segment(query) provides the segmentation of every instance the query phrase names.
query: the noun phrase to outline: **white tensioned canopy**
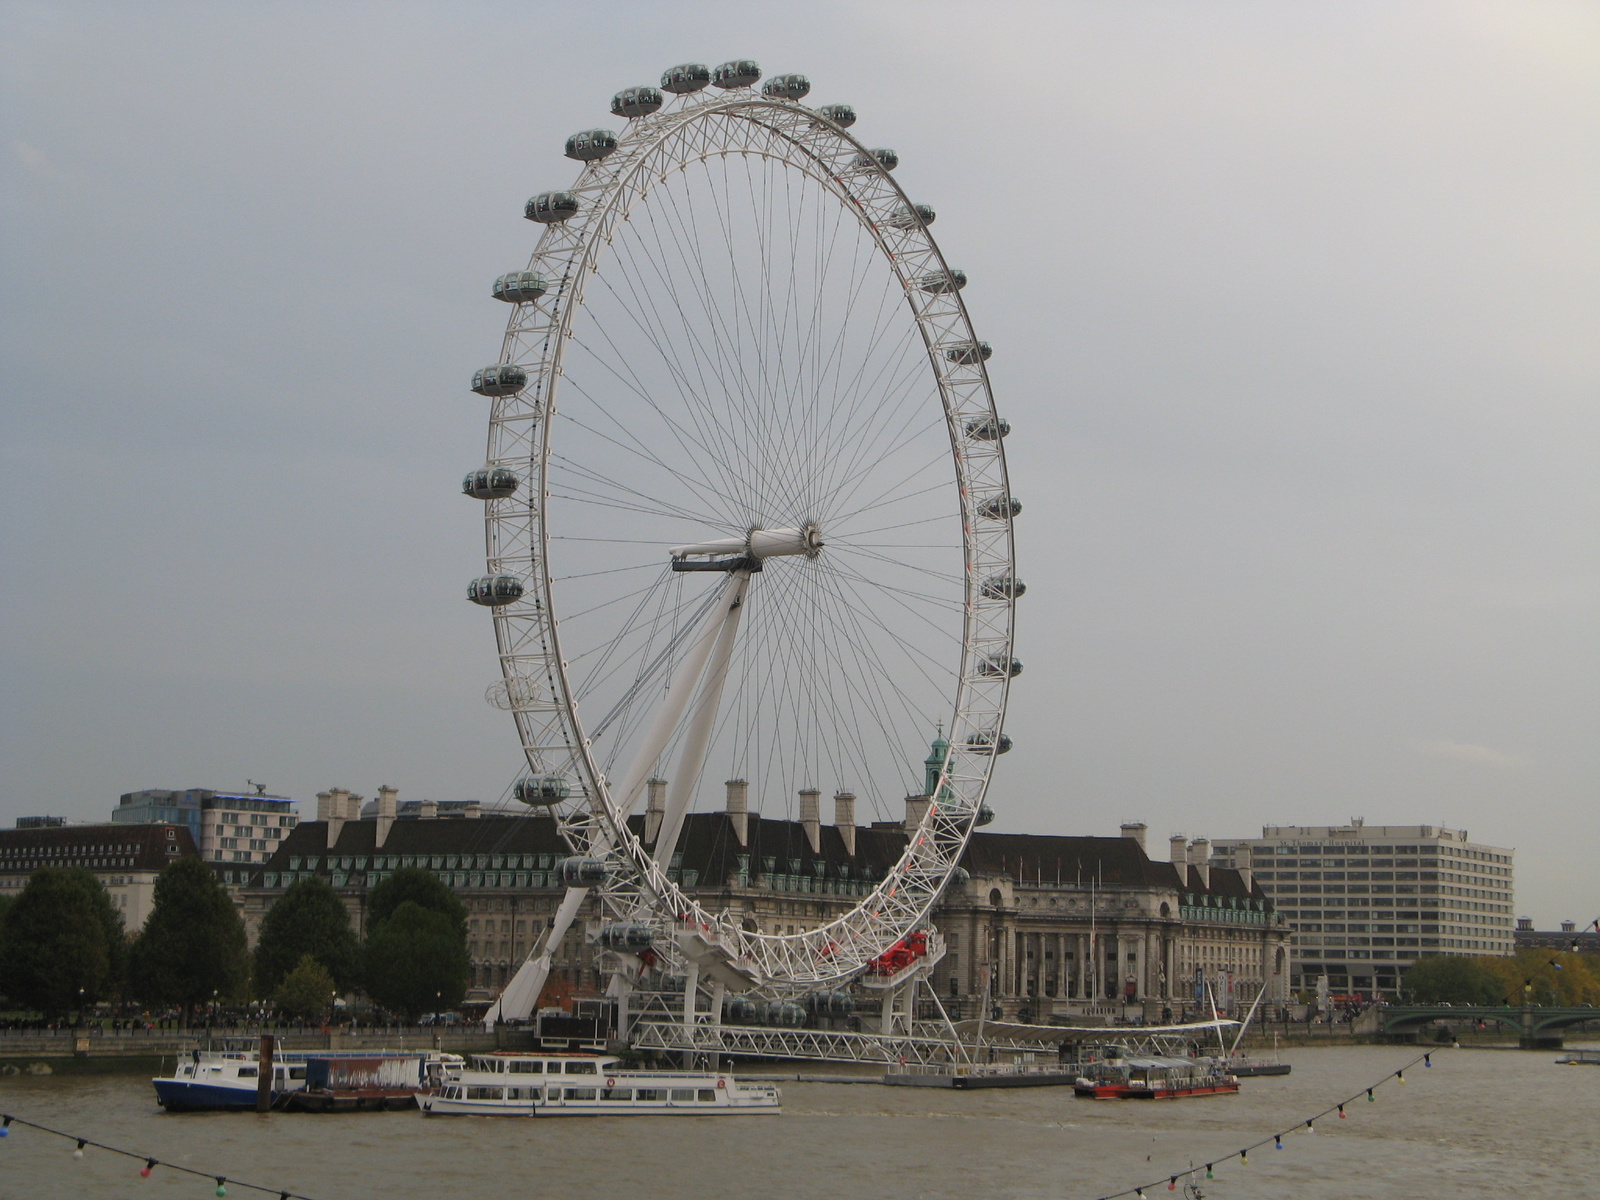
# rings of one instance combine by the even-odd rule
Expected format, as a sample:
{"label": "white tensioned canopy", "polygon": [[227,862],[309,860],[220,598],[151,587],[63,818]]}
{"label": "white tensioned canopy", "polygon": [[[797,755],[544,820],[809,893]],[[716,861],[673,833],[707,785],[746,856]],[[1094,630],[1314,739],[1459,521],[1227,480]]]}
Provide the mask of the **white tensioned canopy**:
{"label": "white tensioned canopy", "polygon": [[[966,276],[950,267],[893,177],[894,155],[870,151],[833,121],[802,104],[737,87],[682,96],[628,122],[613,151],[586,163],[571,189],[577,212],[545,225],[508,326],[500,362],[522,368],[527,384],[493,400],[486,468],[515,472],[519,491],[486,500],[488,572],[522,580],[521,597],[493,608],[503,677],[489,699],[514,714],[528,762],[574,854],[607,862],[600,898],[611,918],[698,929],[760,986],[811,985],[848,978],[922,921],[956,865],[980,811],[1001,735],[1012,659],[1015,512],[985,364],[959,292]],[[723,809],[722,779],[742,783],[752,813],[791,818],[830,794],[853,795],[863,820],[901,820],[905,796],[925,792],[921,758],[937,725],[950,742],[934,800],[891,868],[788,882],[789,890],[854,896],[849,913],[817,927],[759,931],[738,911],[709,911],[684,894],[693,886],[674,857],[685,808]],[[655,775],[667,809],[653,845],[627,824]],[[767,862],[740,862],[747,879],[801,869],[766,846]]]}

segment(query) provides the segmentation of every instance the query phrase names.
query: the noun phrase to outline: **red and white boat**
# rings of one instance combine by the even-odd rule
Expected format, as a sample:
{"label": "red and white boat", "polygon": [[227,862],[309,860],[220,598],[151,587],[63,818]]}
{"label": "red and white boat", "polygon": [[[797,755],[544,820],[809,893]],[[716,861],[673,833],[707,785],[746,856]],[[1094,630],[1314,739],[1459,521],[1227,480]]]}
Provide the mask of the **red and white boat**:
{"label": "red and white boat", "polygon": [[1184,1057],[1144,1056],[1111,1057],[1087,1066],[1074,1085],[1074,1095],[1096,1099],[1170,1099],[1238,1093],[1239,1089],[1237,1078],[1215,1062]]}

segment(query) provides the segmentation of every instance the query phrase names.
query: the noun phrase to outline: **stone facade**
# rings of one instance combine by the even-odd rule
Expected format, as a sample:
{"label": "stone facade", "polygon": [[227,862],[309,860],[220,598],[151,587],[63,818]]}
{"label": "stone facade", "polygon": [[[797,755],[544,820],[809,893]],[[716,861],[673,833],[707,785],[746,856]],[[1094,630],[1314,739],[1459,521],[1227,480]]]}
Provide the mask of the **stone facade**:
{"label": "stone facade", "polygon": [[[968,879],[950,885],[933,916],[951,946],[934,979],[942,997],[975,1006],[988,976],[992,999],[1007,1017],[1031,1014],[1036,1021],[1129,998],[1146,1003],[1174,1005],[1193,998],[1196,967],[1214,981],[1230,970],[1246,1001],[1264,984],[1273,1003],[1285,997],[1287,931],[1257,887],[1232,869],[1151,862],[1139,837],[1071,838],[978,832],[963,862]],[[342,818],[302,823],[239,891],[252,941],[266,908],[298,877],[325,878],[344,898],[357,930],[365,930],[365,893],[388,873],[405,866],[439,873],[468,908],[473,997],[487,999],[503,987],[553,914],[562,893],[554,869],[567,853],[548,817],[460,811],[459,815],[357,816],[352,808]],[[881,879],[906,848],[905,826],[894,821],[855,826],[853,796],[836,796],[831,826],[808,813],[803,821],[769,820],[742,810],[731,787],[732,811],[689,814],[668,873],[708,909],[734,913],[747,929],[786,934],[823,923],[847,911]],[[555,972],[579,991],[599,986],[587,941],[598,920],[592,913],[575,925],[554,957]],[[649,812],[634,819],[636,833],[651,832]],[[920,815],[922,798],[908,799],[908,820]]]}
{"label": "stone facade", "polygon": [[129,935],[139,931],[151,911],[156,878],[167,864],[181,857],[199,855],[187,825],[140,825],[96,824],[0,830],[0,895],[15,896],[25,887],[33,871],[43,867],[83,867],[91,870],[107,889]]}

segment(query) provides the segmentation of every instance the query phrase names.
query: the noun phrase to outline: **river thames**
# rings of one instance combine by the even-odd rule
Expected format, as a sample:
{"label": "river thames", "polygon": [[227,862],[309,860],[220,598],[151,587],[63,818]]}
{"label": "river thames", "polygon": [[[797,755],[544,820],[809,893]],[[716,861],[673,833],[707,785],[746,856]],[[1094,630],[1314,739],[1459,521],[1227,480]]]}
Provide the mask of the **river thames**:
{"label": "river thames", "polygon": [[[1435,1051],[1431,1070],[1418,1065],[1336,1118],[1252,1152],[1248,1165],[1222,1158],[1378,1082],[1422,1051],[1395,1045],[1286,1052],[1292,1076],[1244,1080],[1242,1094],[1169,1103],[1081,1101],[1062,1088],[968,1092],[845,1084],[783,1083],[783,1116],[696,1118],[644,1117],[565,1119],[424,1118],[415,1113],[319,1115],[164,1114],[146,1078],[129,1074],[0,1078],[0,1110],[27,1119],[185,1166],[326,1200],[494,1200],[503,1196],[635,1200],[642,1196],[704,1200],[850,1200],[868,1194],[903,1200],[1096,1197],[1160,1179],[1148,1195],[1168,1195],[1166,1177],[1217,1160],[1216,1178],[1202,1185],[1215,1200],[1416,1200],[1420,1198],[1600,1196],[1600,1168],[1593,1150],[1593,1120],[1600,1111],[1600,1068],[1555,1066],[1556,1053],[1469,1049]],[[90,1148],[75,1162],[72,1143],[16,1126],[0,1145],[0,1199],[203,1197],[214,1193],[212,1182],[161,1170],[141,1180],[137,1162]],[[260,1194],[233,1185],[234,1198]]]}

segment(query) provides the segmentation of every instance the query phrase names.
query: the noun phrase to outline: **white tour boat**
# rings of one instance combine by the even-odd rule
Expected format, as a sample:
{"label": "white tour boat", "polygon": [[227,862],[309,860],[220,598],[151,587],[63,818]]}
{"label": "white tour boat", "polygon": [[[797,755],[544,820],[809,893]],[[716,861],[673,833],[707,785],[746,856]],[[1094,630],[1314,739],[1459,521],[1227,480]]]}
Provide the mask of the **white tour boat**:
{"label": "white tour boat", "polygon": [[780,1093],[775,1087],[743,1085],[728,1074],[636,1069],[626,1066],[621,1059],[606,1055],[499,1052],[472,1056],[467,1067],[447,1077],[431,1094],[419,1094],[416,1101],[426,1115],[544,1116],[585,1116],[638,1114],[697,1115],[775,1114],[781,1111]]}

